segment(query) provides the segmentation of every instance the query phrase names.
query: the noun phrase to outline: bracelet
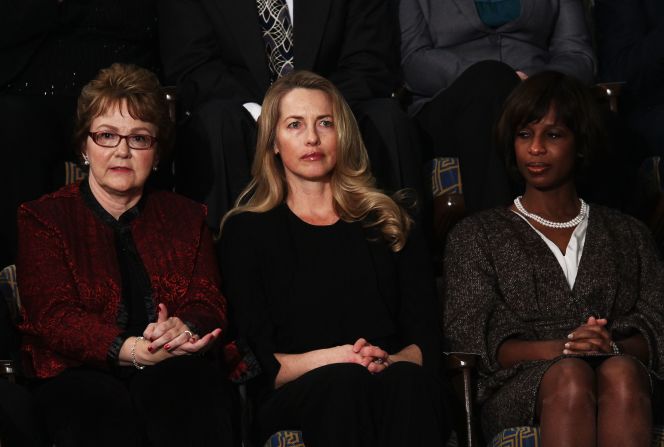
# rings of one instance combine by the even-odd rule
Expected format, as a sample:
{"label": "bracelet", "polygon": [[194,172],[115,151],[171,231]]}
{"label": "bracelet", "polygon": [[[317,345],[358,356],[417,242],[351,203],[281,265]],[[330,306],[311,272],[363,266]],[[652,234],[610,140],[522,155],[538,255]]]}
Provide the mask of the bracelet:
{"label": "bracelet", "polygon": [[136,346],[138,342],[144,340],[144,337],[140,336],[136,337],[134,342],[131,348],[131,357],[132,363],[135,368],[139,370],[144,370],[145,366],[138,363],[136,359]]}
{"label": "bracelet", "polygon": [[614,341],[610,341],[610,343],[609,343],[612,350],[613,354],[618,355],[622,354],[622,351],[618,345]]}

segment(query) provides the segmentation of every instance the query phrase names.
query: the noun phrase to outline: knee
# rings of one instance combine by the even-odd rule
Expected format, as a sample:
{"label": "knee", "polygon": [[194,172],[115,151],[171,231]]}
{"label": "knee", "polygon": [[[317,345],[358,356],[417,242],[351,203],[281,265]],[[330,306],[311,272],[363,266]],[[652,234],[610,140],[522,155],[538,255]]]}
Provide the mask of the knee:
{"label": "knee", "polygon": [[541,403],[544,408],[549,405],[564,406],[570,408],[582,406],[596,406],[595,382],[595,374],[588,364],[582,360],[576,359],[564,359],[559,361],[549,368],[545,374],[540,385],[540,391]]}
{"label": "knee", "polygon": [[598,398],[600,403],[609,400],[614,404],[620,402],[625,404],[636,403],[650,403],[650,390],[649,379],[644,367],[636,360],[630,357],[622,356],[607,359],[597,370],[598,388]]}

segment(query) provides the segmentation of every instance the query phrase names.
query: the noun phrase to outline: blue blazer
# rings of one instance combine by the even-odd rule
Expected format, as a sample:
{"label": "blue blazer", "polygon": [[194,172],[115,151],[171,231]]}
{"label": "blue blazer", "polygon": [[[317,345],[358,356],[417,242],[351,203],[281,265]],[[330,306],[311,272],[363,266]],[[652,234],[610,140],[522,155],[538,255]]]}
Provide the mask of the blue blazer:
{"label": "blue blazer", "polygon": [[495,29],[488,27],[480,20],[473,0],[401,0],[399,12],[401,31],[402,68],[406,85],[414,93],[414,102],[410,112],[415,113],[423,104],[454,82],[461,73],[475,63],[486,60],[498,60],[529,75],[546,70],[556,70],[576,77],[587,83],[593,82],[595,64],[590,35],[586,24],[583,6],[580,0],[521,0],[521,13],[518,18]]}

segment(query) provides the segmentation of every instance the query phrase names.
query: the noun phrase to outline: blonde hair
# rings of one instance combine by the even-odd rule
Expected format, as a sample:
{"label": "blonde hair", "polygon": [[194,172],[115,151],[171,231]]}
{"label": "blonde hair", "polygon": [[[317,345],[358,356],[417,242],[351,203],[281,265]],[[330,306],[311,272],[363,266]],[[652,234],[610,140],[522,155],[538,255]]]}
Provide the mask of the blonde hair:
{"label": "blonde hair", "polygon": [[95,118],[104,114],[113,107],[120,106],[125,100],[128,111],[132,118],[154,124],[157,128],[157,140],[156,153],[159,158],[163,158],[170,150],[173,144],[173,124],[170,117],[167,100],[156,75],[147,69],[130,64],[114,63],[110,67],[100,70],[97,77],[84,86],[78,99],[74,129],[74,149],[79,156],[83,151],[90,127]]}
{"label": "blonde hair", "polygon": [[337,162],[331,177],[331,185],[335,210],[344,222],[362,221],[365,227],[377,227],[393,252],[398,252],[404,247],[412,222],[406,211],[391,198],[376,188],[374,179],[370,171],[368,156],[353,114],[341,94],[331,82],[320,76],[307,71],[295,71],[276,81],[266,93],[258,123],[257,147],[252,168],[252,180],[239,197],[234,208],[222,219],[220,229],[229,217],[244,212],[266,212],[285,202],[288,190],[282,161],[273,151],[279,114],[280,101],[287,93],[298,88],[323,91],[331,99],[337,139]]}

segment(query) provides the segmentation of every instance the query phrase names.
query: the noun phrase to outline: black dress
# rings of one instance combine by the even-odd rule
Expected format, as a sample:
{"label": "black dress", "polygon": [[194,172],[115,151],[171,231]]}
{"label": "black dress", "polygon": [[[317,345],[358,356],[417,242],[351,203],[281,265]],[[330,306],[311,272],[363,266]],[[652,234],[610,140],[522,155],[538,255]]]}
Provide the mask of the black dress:
{"label": "black dress", "polygon": [[[248,387],[258,404],[256,419],[260,442],[278,429],[301,429],[308,445],[442,445],[445,433],[440,390],[437,380],[439,357],[439,335],[433,279],[424,247],[415,235],[402,251],[395,255],[378,237],[359,223],[338,222],[329,226],[314,226],[301,221],[285,204],[265,213],[243,213],[229,219],[222,232],[220,255],[224,290],[234,313],[240,334],[258,357],[263,373]],[[405,362],[392,364],[384,372],[373,375],[357,364],[334,364],[315,369],[275,390],[274,381],[280,366],[273,353],[300,353],[352,343],[361,337],[393,354],[414,342],[423,351],[424,367]]]}

